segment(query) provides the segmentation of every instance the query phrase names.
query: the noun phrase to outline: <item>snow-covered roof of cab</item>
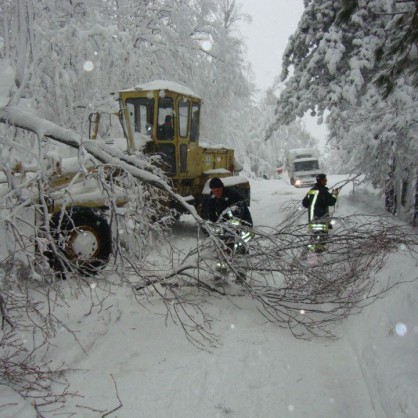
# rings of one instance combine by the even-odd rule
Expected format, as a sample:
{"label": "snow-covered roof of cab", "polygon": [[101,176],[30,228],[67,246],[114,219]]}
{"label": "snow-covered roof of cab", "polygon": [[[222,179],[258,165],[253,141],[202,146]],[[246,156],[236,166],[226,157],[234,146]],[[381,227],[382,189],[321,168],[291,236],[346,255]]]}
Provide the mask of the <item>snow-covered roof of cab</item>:
{"label": "snow-covered roof of cab", "polygon": [[[185,95],[201,99],[200,96],[195,93],[194,91],[187,87],[175,82],[164,80],[155,80],[150,82],[137,85],[134,88],[134,90],[167,90]],[[133,89],[126,89],[125,91],[130,91]]]}

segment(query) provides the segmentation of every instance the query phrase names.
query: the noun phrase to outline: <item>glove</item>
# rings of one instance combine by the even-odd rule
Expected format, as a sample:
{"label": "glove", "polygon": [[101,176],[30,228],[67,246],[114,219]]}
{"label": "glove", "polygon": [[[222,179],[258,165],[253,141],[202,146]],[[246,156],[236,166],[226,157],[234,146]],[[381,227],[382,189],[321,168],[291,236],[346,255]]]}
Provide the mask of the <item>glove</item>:
{"label": "glove", "polygon": [[335,195],[333,196],[337,197],[340,191],[340,188],[337,188],[332,190],[332,195]]}

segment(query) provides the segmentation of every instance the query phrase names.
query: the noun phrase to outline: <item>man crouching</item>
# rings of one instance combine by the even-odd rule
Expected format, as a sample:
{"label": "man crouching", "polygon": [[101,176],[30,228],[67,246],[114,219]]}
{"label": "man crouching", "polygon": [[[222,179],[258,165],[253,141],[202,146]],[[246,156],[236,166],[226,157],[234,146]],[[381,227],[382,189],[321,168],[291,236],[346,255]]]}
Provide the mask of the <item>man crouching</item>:
{"label": "man crouching", "polygon": [[211,179],[209,186],[211,190],[211,194],[208,201],[208,210],[209,220],[213,222],[222,221],[221,216],[227,208],[235,207],[235,211],[234,215],[241,219],[244,225],[250,227],[254,226],[250,212],[243,196],[233,189],[225,188],[221,178],[216,177]]}

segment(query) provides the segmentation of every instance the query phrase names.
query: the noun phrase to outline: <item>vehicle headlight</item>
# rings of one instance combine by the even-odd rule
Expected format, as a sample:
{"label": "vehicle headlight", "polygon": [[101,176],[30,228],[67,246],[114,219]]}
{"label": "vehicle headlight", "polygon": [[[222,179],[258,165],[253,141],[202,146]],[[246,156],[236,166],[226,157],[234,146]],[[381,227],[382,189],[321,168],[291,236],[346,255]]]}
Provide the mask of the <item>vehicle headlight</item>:
{"label": "vehicle headlight", "polygon": [[300,181],[299,179],[295,181],[295,185],[298,186],[302,185],[301,184],[301,179]]}

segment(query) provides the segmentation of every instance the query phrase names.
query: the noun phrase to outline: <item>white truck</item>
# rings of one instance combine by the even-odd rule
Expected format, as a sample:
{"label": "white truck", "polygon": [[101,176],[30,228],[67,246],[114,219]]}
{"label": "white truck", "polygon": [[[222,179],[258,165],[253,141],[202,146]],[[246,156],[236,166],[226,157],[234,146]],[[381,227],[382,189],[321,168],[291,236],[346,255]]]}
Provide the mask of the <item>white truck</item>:
{"label": "white truck", "polygon": [[286,167],[291,184],[297,187],[308,187],[314,185],[316,182],[316,176],[321,173],[319,162],[319,153],[316,149],[310,148],[301,148],[299,149],[291,149],[287,151]]}

